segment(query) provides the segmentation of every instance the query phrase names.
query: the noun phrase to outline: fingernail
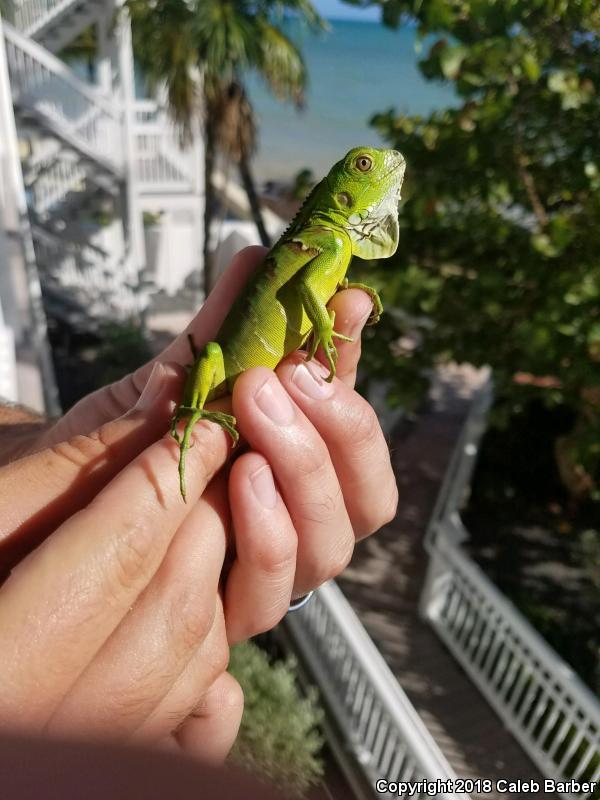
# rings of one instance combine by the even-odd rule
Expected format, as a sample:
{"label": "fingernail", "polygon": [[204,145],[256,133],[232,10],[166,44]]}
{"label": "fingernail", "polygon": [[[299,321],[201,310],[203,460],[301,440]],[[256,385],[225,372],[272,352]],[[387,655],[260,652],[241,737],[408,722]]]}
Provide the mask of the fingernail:
{"label": "fingernail", "polygon": [[304,394],[312,399],[319,400],[325,399],[329,397],[333,394],[334,388],[332,384],[325,381],[318,375],[315,369],[310,367],[303,363],[299,363],[295,368],[292,377],[293,382]]}
{"label": "fingernail", "polygon": [[273,509],[277,502],[277,492],[274,481],[272,472],[269,466],[265,464],[249,476],[251,484],[255,496],[261,505],[268,509]]}
{"label": "fingernail", "polygon": [[157,361],[154,365],[147,382],[137,402],[133,408],[137,411],[145,411],[152,407],[152,406],[160,394],[163,386],[163,381],[165,373],[164,366]]}
{"label": "fingernail", "polygon": [[266,381],[255,396],[256,404],[264,414],[277,424],[284,425],[291,423],[294,418],[294,410],[290,399],[276,377]]}

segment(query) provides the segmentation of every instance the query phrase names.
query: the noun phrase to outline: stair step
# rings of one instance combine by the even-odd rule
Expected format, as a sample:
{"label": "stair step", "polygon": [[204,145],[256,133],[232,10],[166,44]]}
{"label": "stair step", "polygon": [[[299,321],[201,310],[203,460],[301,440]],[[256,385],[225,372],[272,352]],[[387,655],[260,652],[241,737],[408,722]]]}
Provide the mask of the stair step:
{"label": "stair step", "polygon": [[118,179],[123,179],[122,170],[99,154],[93,153],[89,148],[67,132],[58,130],[55,122],[38,110],[27,106],[18,101],[14,105],[15,115],[19,121],[23,121],[28,125],[38,130],[43,130],[54,137],[78,156],[80,160],[93,166],[93,168]]}
{"label": "stair step", "polygon": [[81,31],[98,19],[104,7],[102,0],[67,0],[66,2],[58,3],[46,14],[39,16],[37,20],[26,28],[25,33],[34,40],[44,45],[52,52],[56,52],[73,40]]}

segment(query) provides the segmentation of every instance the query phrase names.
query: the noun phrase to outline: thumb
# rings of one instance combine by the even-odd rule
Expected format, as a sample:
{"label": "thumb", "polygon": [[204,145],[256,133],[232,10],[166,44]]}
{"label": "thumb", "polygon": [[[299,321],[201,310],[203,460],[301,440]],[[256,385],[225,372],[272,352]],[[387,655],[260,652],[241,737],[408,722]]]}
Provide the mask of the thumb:
{"label": "thumb", "polygon": [[66,519],[87,505],[90,501],[123,467],[164,434],[169,424],[173,402],[182,381],[181,369],[173,365],[156,363],[135,406],[122,416],[85,435],[78,435],[0,468],[0,580],[29,552],[33,549]]}

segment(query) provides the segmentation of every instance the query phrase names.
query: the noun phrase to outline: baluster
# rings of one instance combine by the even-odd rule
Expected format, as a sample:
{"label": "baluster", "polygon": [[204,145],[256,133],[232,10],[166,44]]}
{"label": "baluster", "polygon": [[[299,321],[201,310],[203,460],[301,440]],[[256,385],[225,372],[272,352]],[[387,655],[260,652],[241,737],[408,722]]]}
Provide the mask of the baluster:
{"label": "baluster", "polygon": [[576,731],[571,741],[565,751],[557,766],[557,770],[559,774],[566,777],[566,769],[569,763],[577,751],[584,738],[584,731],[582,727],[577,730],[577,721],[573,721],[576,727]]}
{"label": "baluster", "polygon": [[364,741],[365,746],[373,753],[373,748],[375,737],[378,732],[383,710],[381,703],[375,699],[370,716],[370,721],[365,734]]}
{"label": "baluster", "polygon": [[572,775],[572,779],[579,781],[583,779],[594,758],[600,755],[600,749],[597,751],[590,740],[588,740],[588,746],[584,749],[580,758],[573,770]]}

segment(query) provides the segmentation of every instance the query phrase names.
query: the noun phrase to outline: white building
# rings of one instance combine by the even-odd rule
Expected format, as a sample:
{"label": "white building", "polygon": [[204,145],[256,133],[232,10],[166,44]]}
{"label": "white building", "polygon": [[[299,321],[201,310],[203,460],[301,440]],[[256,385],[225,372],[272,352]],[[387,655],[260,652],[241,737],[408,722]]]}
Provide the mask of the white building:
{"label": "white building", "polygon": [[[114,28],[112,22],[120,0],[8,0],[0,27],[0,394],[40,409],[57,410],[41,295],[54,314],[66,316],[71,325],[140,313],[148,304],[149,290],[157,288],[174,295],[190,272],[200,274],[203,231],[203,143],[198,133],[189,149],[182,150],[164,109],[157,101],[135,99],[130,27],[125,16]],[[57,55],[90,25],[96,30],[97,51],[93,84],[71,70]],[[234,185],[219,187],[228,196],[227,205],[248,219],[247,206]],[[252,225],[243,222],[225,249],[257,241]],[[272,214],[268,226],[276,234],[282,225]],[[16,364],[7,355],[16,348]]]}

